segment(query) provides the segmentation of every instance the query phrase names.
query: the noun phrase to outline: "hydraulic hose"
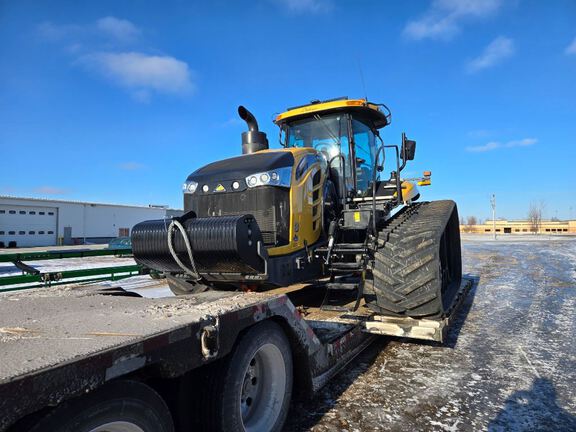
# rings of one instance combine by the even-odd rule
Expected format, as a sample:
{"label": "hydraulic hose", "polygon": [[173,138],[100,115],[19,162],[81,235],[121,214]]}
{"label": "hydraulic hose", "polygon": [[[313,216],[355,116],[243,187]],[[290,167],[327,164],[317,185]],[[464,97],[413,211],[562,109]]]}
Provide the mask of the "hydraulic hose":
{"label": "hydraulic hose", "polygon": [[[168,232],[167,241],[169,250],[171,255],[174,260],[183,271],[187,274],[193,277],[197,281],[201,279],[197,271],[190,242],[186,230],[182,224],[178,220],[173,220],[168,228]],[[174,230],[176,227],[179,230],[183,238],[192,268],[188,268],[179,258],[174,248]]]}

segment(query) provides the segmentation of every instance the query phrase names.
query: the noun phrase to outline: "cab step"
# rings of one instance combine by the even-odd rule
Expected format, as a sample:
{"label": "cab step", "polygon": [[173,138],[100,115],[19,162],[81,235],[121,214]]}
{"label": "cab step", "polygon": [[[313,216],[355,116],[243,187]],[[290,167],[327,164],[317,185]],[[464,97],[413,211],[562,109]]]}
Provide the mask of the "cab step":
{"label": "cab step", "polygon": [[[347,277],[333,277],[333,281],[326,283],[326,291],[324,299],[321,306],[321,310],[330,311],[352,312],[357,310],[363,297],[364,282],[362,276],[358,275],[357,276]],[[350,309],[349,305],[354,301],[354,305]]]}
{"label": "cab step", "polygon": [[355,271],[359,271],[363,270],[363,267],[362,263],[354,262],[334,262],[330,265],[331,270],[340,270]]}

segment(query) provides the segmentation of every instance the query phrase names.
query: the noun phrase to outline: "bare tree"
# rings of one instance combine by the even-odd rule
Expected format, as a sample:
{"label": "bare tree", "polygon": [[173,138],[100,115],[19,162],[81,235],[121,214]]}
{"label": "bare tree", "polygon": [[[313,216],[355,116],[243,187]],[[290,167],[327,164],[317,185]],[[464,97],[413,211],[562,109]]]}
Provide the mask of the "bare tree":
{"label": "bare tree", "polygon": [[471,226],[473,225],[477,225],[478,223],[478,221],[476,217],[474,216],[468,216],[467,219],[467,225]]}
{"label": "bare tree", "polygon": [[474,230],[473,226],[477,224],[477,218],[474,216],[468,216],[466,220],[465,221],[463,217],[461,217],[461,224],[463,227],[463,231],[467,233],[470,233],[474,231]]}
{"label": "bare tree", "polygon": [[539,232],[541,227],[542,221],[542,216],[544,207],[544,203],[542,201],[538,202],[531,202],[528,213],[528,220],[530,224],[530,231],[535,234]]}

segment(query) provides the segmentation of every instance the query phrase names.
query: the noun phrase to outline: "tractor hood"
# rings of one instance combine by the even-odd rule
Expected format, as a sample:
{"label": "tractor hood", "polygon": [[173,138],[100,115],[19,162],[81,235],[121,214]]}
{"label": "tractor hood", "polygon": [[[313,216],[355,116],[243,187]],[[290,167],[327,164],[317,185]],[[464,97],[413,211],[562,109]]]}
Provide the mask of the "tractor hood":
{"label": "tractor hood", "polygon": [[240,184],[240,191],[246,188],[245,178],[253,174],[260,173],[284,167],[292,167],[294,164],[294,157],[290,151],[282,150],[276,150],[274,151],[263,151],[222,160],[207,165],[197,170],[188,176],[186,183],[194,182],[198,182],[198,192],[202,193],[202,189],[204,185],[208,185],[208,193],[213,193],[220,184],[227,191],[232,191],[232,183],[237,180]]}

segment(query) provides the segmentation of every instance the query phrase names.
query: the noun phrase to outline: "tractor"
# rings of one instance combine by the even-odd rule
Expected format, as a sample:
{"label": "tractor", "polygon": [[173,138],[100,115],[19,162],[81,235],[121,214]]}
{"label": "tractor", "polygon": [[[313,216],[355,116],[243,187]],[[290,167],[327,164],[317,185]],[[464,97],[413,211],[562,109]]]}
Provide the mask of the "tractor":
{"label": "tractor", "polygon": [[302,283],[312,283],[325,290],[322,309],[352,311],[364,306],[382,315],[408,317],[441,317],[446,314],[460,286],[461,278],[461,253],[457,205],[451,200],[421,202],[418,186],[431,185],[431,172],[425,172],[421,178],[403,179],[402,170],[415,157],[416,143],[402,134],[401,145],[384,144],[379,131],[391,123],[391,112],[386,106],[361,99],[336,98],[290,108],[275,118],[282,148],[270,149],[266,134],[260,130],[255,118],[243,105],[238,108],[239,116],[246,122],[248,130],[242,133],[242,155],[208,164],[190,174],[183,185],[184,216],[140,222],[132,230],[133,254],[138,263],[166,276],[171,290],[179,296],[208,290],[234,290],[255,291]]}

